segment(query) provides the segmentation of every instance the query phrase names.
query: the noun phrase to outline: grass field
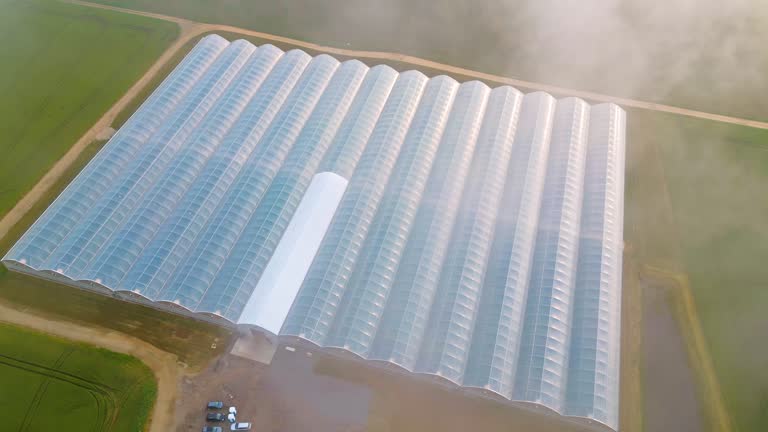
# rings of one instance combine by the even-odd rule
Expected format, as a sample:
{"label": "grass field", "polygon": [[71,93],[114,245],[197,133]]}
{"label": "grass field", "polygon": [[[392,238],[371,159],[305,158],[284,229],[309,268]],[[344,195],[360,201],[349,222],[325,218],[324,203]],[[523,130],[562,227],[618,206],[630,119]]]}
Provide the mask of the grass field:
{"label": "grass field", "polygon": [[4,215],[102,114],[133,84],[178,35],[178,27],[172,23],[52,1],[34,0],[0,0],[0,58],[3,66],[0,70],[0,116],[2,123],[0,138],[0,218]]}
{"label": "grass field", "polygon": [[53,337],[16,327],[0,324],[0,413],[4,431],[87,431],[134,432],[143,430],[155,399],[157,388],[151,370],[138,360],[132,357]]}

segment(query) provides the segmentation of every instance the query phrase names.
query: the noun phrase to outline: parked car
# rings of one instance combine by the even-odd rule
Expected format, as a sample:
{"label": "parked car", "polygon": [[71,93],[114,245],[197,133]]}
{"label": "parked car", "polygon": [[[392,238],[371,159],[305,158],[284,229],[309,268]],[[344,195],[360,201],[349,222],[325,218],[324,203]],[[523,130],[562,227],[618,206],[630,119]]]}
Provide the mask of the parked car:
{"label": "parked car", "polygon": [[208,413],[206,417],[206,420],[212,422],[220,422],[224,420],[226,418],[224,414],[220,413]]}
{"label": "parked car", "polygon": [[230,408],[229,406],[229,413],[235,415],[236,417],[237,413],[237,408],[235,406],[231,406]]}
{"label": "parked car", "polygon": [[244,422],[240,423],[233,423],[230,428],[231,431],[246,431],[251,429],[251,423],[247,422]]}
{"label": "parked car", "polygon": [[222,427],[218,426],[207,426],[202,428],[202,432],[222,432]]}
{"label": "parked car", "polygon": [[207,408],[210,409],[219,409],[223,408],[224,404],[222,401],[209,401],[207,405]]}
{"label": "parked car", "polygon": [[235,414],[234,414],[230,412],[227,416],[227,418],[230,423],[234,423],[236,422],[236,418]]}

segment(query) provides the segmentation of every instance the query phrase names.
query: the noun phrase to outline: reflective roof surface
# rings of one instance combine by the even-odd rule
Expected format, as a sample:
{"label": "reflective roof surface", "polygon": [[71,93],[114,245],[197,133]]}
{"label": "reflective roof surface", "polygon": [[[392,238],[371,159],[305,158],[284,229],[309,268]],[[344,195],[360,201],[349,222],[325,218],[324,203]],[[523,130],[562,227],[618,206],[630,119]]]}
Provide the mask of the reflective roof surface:
{"label": "reflective roof surface", "polygon": [[356,60],[341,63],[331,57],[225,40],[215,35],[204,38],[116,134],[3,259],[12,267],[53,274],[87,286],[130,292],[152,302],[164,302],[282,335],[299,337],[322,347],[334,347],[460,386],[478,388],[504,399],[539,404],[561,414],[595,420],[616,430],[618,426],[620,322],[625,135],[625,112],[611,103],[592,106],[577,98],[556,99],[545,93],[524,94],[508,86],[492,89],[478,81],[460,84],[446,76],[429,78],[417,71],[399,73],[386,66],[369,67]]}

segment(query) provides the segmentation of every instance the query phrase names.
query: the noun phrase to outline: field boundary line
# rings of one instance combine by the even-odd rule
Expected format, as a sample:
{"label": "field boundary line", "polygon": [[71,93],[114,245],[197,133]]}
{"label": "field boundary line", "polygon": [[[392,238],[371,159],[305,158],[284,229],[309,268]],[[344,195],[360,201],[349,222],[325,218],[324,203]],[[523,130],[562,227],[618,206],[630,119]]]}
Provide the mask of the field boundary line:
{"label": "field boundary line", "polygon": [[0,301],[0,322],[32,329],[40,332],[102,348],[135,357],[152,370],[157,384],[157,395],[152,409],[147,421],[147,432],[164,432],[175,429],[175,405],[178,387],[182,373],[178,365],[177,356],[162,350],[148,343],[123,333],[95,326],[85,326],[69,321],[43,317],[24,310],[19,310],[4,301]]}

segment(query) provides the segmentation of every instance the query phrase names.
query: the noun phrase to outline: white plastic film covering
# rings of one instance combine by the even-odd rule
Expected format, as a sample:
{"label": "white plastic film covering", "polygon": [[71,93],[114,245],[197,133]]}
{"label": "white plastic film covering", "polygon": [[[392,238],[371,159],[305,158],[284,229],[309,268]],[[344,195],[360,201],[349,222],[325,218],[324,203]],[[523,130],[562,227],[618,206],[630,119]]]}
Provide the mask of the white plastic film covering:
{"label": "white plastic film covering", "polygon": [[324,234],[334,215],[348,183],[346,179],[334,173],[325,172],[315,175],[280,241],[270,259],[256,287],[252,292],[238,320],[238,324],[247,324],[256,326],[266,330],[272,334],[278,334],[298,292],[323,238]]}

